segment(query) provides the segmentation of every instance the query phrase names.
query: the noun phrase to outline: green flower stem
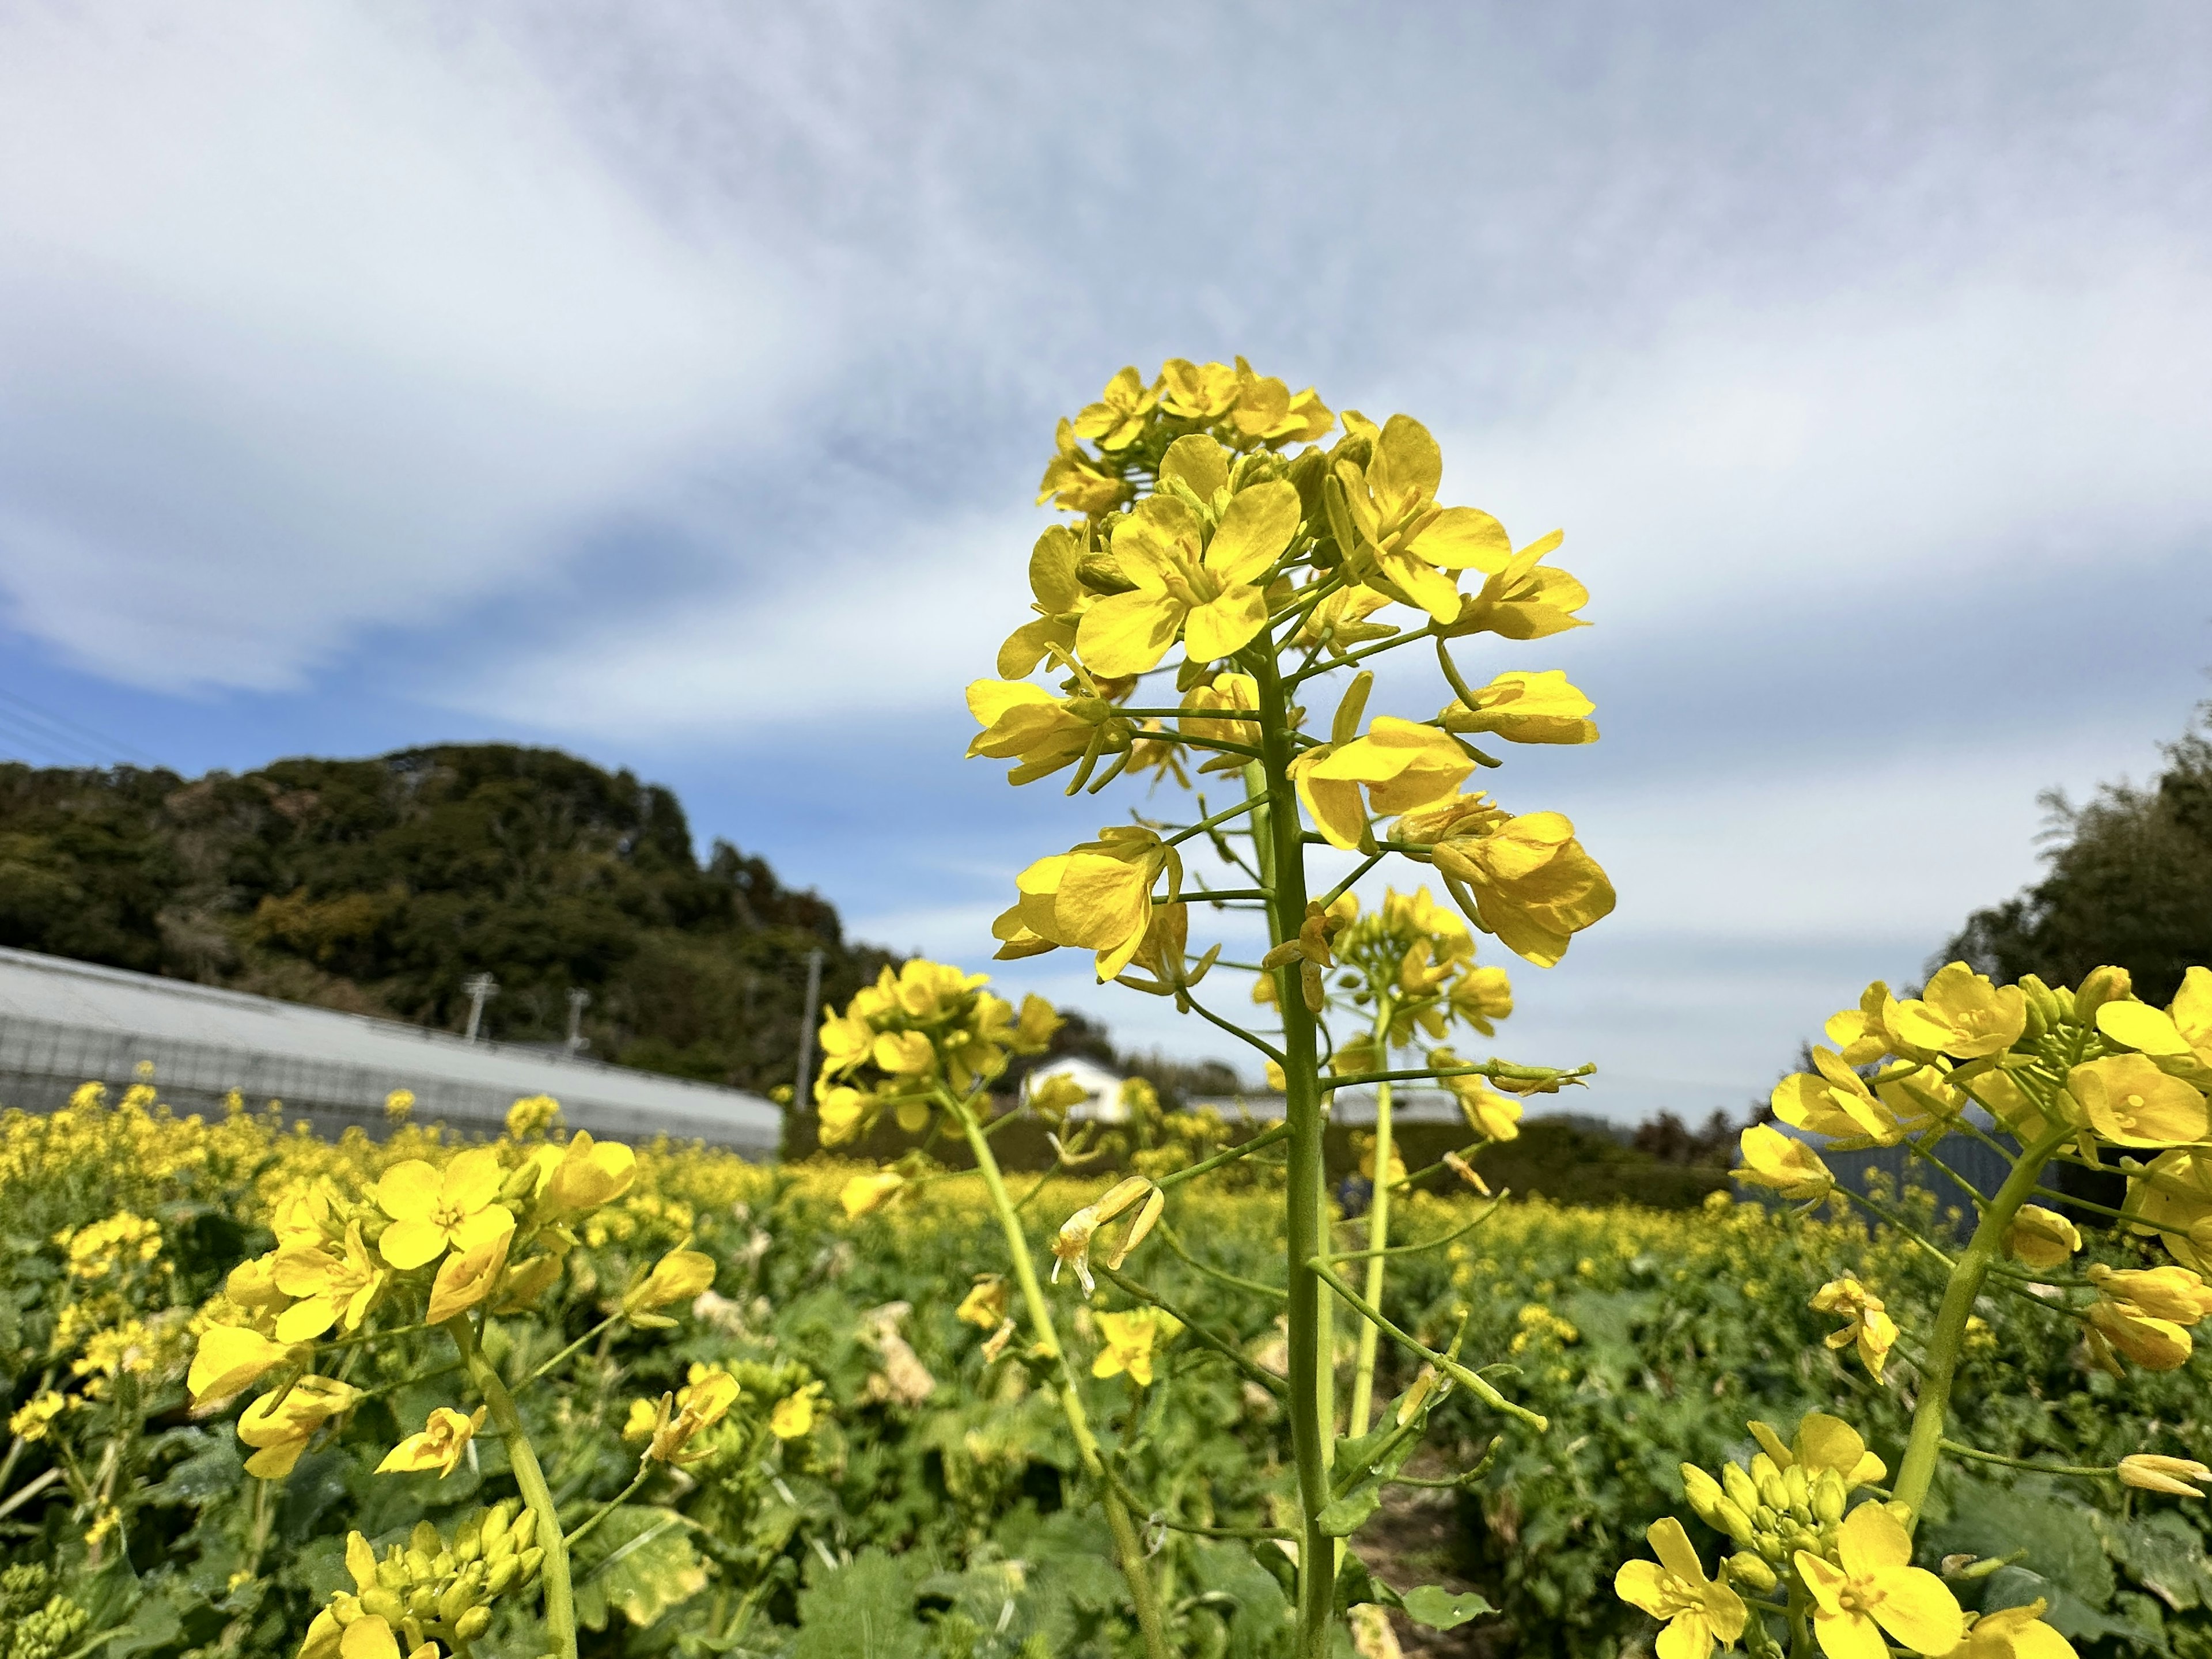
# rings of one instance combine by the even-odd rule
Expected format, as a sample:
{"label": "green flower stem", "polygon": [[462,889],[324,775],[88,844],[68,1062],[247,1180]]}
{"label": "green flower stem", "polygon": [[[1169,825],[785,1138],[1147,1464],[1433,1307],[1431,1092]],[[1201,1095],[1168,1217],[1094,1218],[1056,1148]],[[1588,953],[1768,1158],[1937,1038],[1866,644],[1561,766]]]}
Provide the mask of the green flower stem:
{"label": "green flower stem", "polygon": [[1595,1073],[1595,1063],[1587,1063],[1569,1072],[1555,1068],[1524,1066],[1494,1060],[1468,1066],[1370,1072],[1330,1076],[1320,1080],[1319,1087],[1325,1092],[1388,1082],[1439,1079],[1453,1077],[1479,1075],[1498,1081],[1550,1083],[1563,1082]]}
{"label": "green flower stem", "polygon": [[1497,1410],[1542,1431],[1549,1429],[1549,1419],[1503,1396],[1488,1381],[1448,1354],[1432,1349],[1388,1319],[1382,1310],[1355,1291],[1322,1260],[1316,1258],[1308,1264],[1325,1285],[1364,1317],[1409,1350],[1423,1357]]}
{"label": "green flower stem", "polygon": [[[1383,1300],[1391,1203],[1390,1167],[1394,1151],[1391,1085],[1384,1081],[1376,1086],[1376,1115],[1374,1146],[1375,1176],[1371,1185],[1366,1234],[1367,1255],[1364,1294],[1368,1303],[1379,1306]],[[1365,1434],[1370,1425],[1380,1331],[1371,1322],[1363,1322],[1359,1333],[1346,1434],[1355,1439]],[[1378,997],[1373,1036],[1377,1054],[1387,1060],[1389,1036],[1395,1003],[1388,993]]]}
{"label": "green flower stem", "polygon": [[653,1462],[641,1457],[638,1473],[622,1492],[599,1509],[567,1535],[564,1541],[567,1547],[573,1548],[616,1509],[626,1502],[646,1483],[653,1470]]}
{"label": "green flower stem", "polygon": [[1170,1224],[1163,1218],[1157,1224],[1157,1231],[1173,1252],[1188,1266],[1203,1275],[1232,1288],[1278,1301],[1286,1299],[1287,1292],[1285,1289],[1232,1274],[1204,1261],[1193,1255]]}
{"label": "green flower stem", "polygon": [[[1481,1212],[1462,1226],[1435,1238],[1381,1249],[1368,1249],[1334,1253],[1324,1259],[1331,1266],[1378,1257],[1394,1257],[1421,1253],[1445,1247],[1472,1232],[1489,1219],[1502,1202],[1502,1196],[1486,1200]],[[1394,1183],[1394,1188],[1407,1183]]]}
{"label": "green flower stem", "polygon": [[1370,855],[1316,901],[1325,911],[1359,879],[1382,862],[1384,854],[1378,851]]}
{"label": "green flower stem", "polygon": [[1237,1146],[1182,1169],[1158,1177],[1153,1184],[1164,1189],[1206,1174],[1287,1138],[1290,1132],[1287,1124],[1279,1124],[1259,1133]]}
{"label": "green flower stem", "polygon": [[557,1352],[544,1363],[532,1370],[525,1380],[526,1384],[538,1381],[563,1361],[569,1358],[617,1322],[625,1317],[626,1310],[618,1310]]}
{"label": "green flower stem", "polygon": [[2117,1466],[2085,1466],[2045,1463],[1994,1454],[1947,1439],[1940,1442],[1942,1450],[1951,1455],[1976,1462],[2038,1473],[2073,1477],[2113,1479],[2120,1474]]}
{"label": "green flower stem", "polygon": [[546,1632],[556,1659],[577,1659],[577,1639],[572,1584],[567,1547],[555,1502],[514,1402],[491,1363],[482,1354],[475,1330],[465,1313],[446,1322],[446,1328],[461,1352],[465,1367],[502,1437],[521,1497],[536,1516],[535,1538],[544,1552],[542,1563]]}
{"label": "green flower stem", "polygon": [[1907,1446],[1894,1487],[1896,1499],[1907,1508],[1916,1525],[1929,1490],[1942,1449],[1950,1395],[1963,1348],[1967,1323],[1990,1268],[2002,1256],[2004,1236],[2017,1212],[2036,1188],[2045,1165],[2059,1146],[2080,1132],[2073,1126],[2062,1124],[2026,1149],[1986,1209],[1951,1275],[1930,1340]]}
{"label": "green flower stem", "polygon": [[[1297,1659],[1328,1659],[1334,1618],[1336,1540],[1319,1526],[1328,1502],[1335,1433],[1333,1365],[1334,1305],[1317,1265],[1331,1244],[1324,1149],[1325,1118],[1315,1017],[1306,1006],[1297,966],[1287,963],[1276,971],[1276,998],[1281,1018],[1289,1148],[1285,1203],[1288,1245],[1288,1376],[1293,1450],[1301,1502]],[[1289,769],[1294,754],[1286,686],[1279,672],[1271,639],[1249,657],[1258,682],[1263,756],[1252,793],[1264,793],[1270,805],[1264,821],[1262,872],[1273,889],[1269,918],[1271,946],[1297,939],[1306,920],[1307,896],[1301,824]]]}
{"label": "green flower stem", "polygon": [[1121,1568],[1129,1588],[1149,1659],[1169,1659],[1170,1652],[1142,1546],[1127,1505],[1114,1489],[1101,1448],[1084,1407],[1079,1381],[1059,1338],[1049,1305],[1038,1279],[1022,1224],[1011,1200],[996,1158],[975,1117],[966,1104],[948,1099],[967,1138],[1007,1242],[1010,1257],[1037,1344],[1045,1349],[1060,1372],[1060,1403],[1088,1474],[1099,1483]]}

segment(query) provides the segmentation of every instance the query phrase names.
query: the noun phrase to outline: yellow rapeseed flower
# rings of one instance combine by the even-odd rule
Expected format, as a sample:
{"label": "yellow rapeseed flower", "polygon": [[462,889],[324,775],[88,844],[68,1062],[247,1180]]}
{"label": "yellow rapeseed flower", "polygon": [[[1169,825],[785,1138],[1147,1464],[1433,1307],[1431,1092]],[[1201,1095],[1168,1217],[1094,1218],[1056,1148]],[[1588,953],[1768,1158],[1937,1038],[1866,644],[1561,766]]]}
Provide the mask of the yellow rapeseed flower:
{"label": "yellow rapeseed flower", "polygon": [[240,1326],[215,1326],[202,1333],[187,1378],[187,1390],[195,1408],[230,1398],[285,1361],[290,1350],[260,1333]]}
{"label": "yellow rapeseed flower", "polygon": [[856,1175],[848,1180],[840,1190],[840,1200],[848,1218],[857,1218],[879,1207],[906,1184],[906,1177],[896,1170],[883,1169]]}
{"label": "yellow rapeseed flower", "polygon": [[[1267,602],[1259,581],[1285,549],[1301,519],[1297,489],[1286,481],[1276,480],[1248,487],[1229,499],[1210,538],[1200,515],[1176,495],[1158,494],[1146,497],[1114,531],[1114,562],[1133,590],[1098,599],[1084,612],[1078,631],[1078,651],[1093,673],[1115,678],[1144,672],[1157,665],[1180,636],[1192,661],[1203,663],[1230,656],[1251,641],[1267,626]],[[1211,444],[1211,440],[1188,437],[1178,444]]]}
{"label": "yellow rapeseed flower", "polygon": [[1126,1373],[1138,1386],[1148,1386],[1153,1379],[1154,1348],[1171,1341],[1182,1328],[1180,1322],[1159,1309],[1146,1307],[1123,1312],[1101,1311],[1097,1316],[1103,1345],[1094,1360],[1091,1374],[1102,1379]]}
{"label": "yellow rapeseed flower", "polygon": [[1376,813],[1401,814],[1451,796],[1475,764],[1449,734],[1435,727],[1388,716],[1377,716],[1365,735],[1341,746],[1328,745],[1300,756],[1291,768],[1301,799],[1318,831],[1333,845],[1346,851],[1358,848],[1368,831],[1368,813],[1360,796],[1364,787]]}
{"label": "yellow rapeseed flower", "polygon": [[1646,1536],[1657,1560],[1634,1559],[1623,1564],[1615,1574],[1614,1589],[1620,1599],[1666,1623],[1655,1646],[1658,1659],[1708,1659],[1717,1644],[1733,1645],[1742,1635],[1750,1615],[1741,1597],[1723,1581],[1706,1578],[1698,1554],[1680,1522],[1669,1516],[1651,1525]]}
{"label": "yellow rapeseed flower", "polygon": [[769,1425],[772,1436],[784,1441],[802,1438],[812,1431],[825,1386],[817,1381],[810,1382],[780,1400],[770,1413]]}
{"label": "yellow rapeseed flower", "polygon": [[1802,1467],[1808,1480],[1831,1470],[1842,1478],[1848,1488],[1878,1484],[1887,1473],[1884,1461],[1869,1450],[1858,1431],[1844,1420],[1825,1413],[1812,1413],[1802,1419],[1791,1443],[1785,1445],[1770,1425],[1754,1419],[1747,1426],[1778,1470]]}
{"label": "yellow rapeseed flower", "polygon": [[1911,1565],[1911,1541],[1903,1524],[1881,1504],[1864,1503],[1844,1519],[1837,1541],[1839,1565],[1801,1548],[1794,1557],[1800,1577],[1814,1598],[1814,1632],[1827,1659],[1890,1659],[1883,1632],[1913,1653],[1941,1659],[1958,1647],[1964,1632],[1963,1614],[1951,1592],[1934,1573]]}
{"label": "yellow rapeseed flower", "polygon": [[1888,1354],[1900,1334],[1896,1322],[1887,1314],[1884,1303],[1851,1274],[1822,1285],[1808,1304],[1815,1310],[1844,1316],[1847,1324],[1825,1339],[1829,1348],[1838,1350],[1854,1345],[1867,1370],[1878,1380],[1881,1378]]}
{"label": "yellow rapeseed flower", "polygon": [[495,1200],[507,1176],[496,1151],[485,1146],[459,1152],[442,1173],[424,1159],[409,1159],[389,1167],[380,1179],[373,1195],[392,1221],[379,1241],[380,1252],[390,1265],[404,1271],[424,1266],[450,1249],[470,1249],[514,1227],[514,1213]]}
{"label": "yellow rapeseed flower", "polygon": [[1962,1060],[1984,1057],[2001,1052],[2017,1042],[2026,1028],[2026,995],[2017,986],[1997,987],[1963,963],[1954,962],[1940,969],[1929,981],[1921,998],[1899,1002],[1895,1018],[1895,1031],[1909,1046]]}
{"label": "yellow rapeseed flower", "polygon": [[2118,1467],[2118,1477],[2124,1485],[2185,1498],[2203,1497],[2203,1486],[2212,1482],[2212,1468],[2195,1460],[2151,1454],[2136,1454],[2121,1458]]}
{"label": "yellow rapeseed flower", "polygon": [[330,1418],[350,1408],[361,1397],[358,1390],[334,1379],[308,1374],[288,1389],[258,1399],[240,1415],[236,1431],[240,1439],[257,1449],[245,1464],[246,1472],[262,1479],[280,1479],[291,1472],[313,1436]]}
{"label": "yellow rapeseed flower", "polygon": [[1739,1138],[1742,1164],[1731,1173],[1736,1180],[1774,1188],[1784,1198],[1803,1201],[1824,1198],[1834,1187],[1834,1175],[1809,1146],[1765,1124],[1747,1127]]}
{"label": "yellow rapeseed flower", "polygon": [[2154,1060],[2139,1053],[2111,1055],[2073,1068],[2068,1074],[2067,1092],[2081,1107],[2099,1137],[2113,1145],[2142,1149],[2205,1140],[2212,1132],[2212,1121],[2204,1096],[2191,1085],[2162,1073]]}
{"label": "yellow rapeseed flower", "polygon": [[466,1454],[473,1437],[485,1419],[487,1409],[481,1406],[471,1415],[447,1407],[433,1408],[428,1414],[423,1430],[402,1439],[377,1466],[376,1473],[437,1470],[441,1479],[450,1474]]}
{"label": "yellow rapeseed flower", "polygon": [[386,1284],[386,1276],[363,1244],[359,1222],[349,1223],[341,1249],[337,1254],[325,1248],[292,1248],[276,1252],[272,1277],[276,1287],[286,1296],[299,1298],[279,1316],[274,1334],[281,1343],[296,1343],[320,1336],[336,1326],[349,1333],[356,1330]]}
{"label": "yellow rapeseed flower", "polygon": [[652,1310],[676,1303],[691,1301],[714,1285],[717,1265],[712,1256],[694,1249],[678,1249],[663,1256],[640,1285],[624,1297],[626,1308]]}
{"label": "yellow rapeseed flower", "polygon": [[1460,701],[1447,706],[1438,715],[1447,731],[1462,733],[1493,733],[1510,742],[1542,744],[1585,744],[1598,740],[1598,731],[1590,718],[1595,705],[1558,670],[1537,672],[1511,671],[1497,675],[1486,686],[1475,690],[1474,704]]}
{"label": "yellow rapeseed flower", "polygon": [[2070,1642],[2041,1619],[2048,1602],[2040,1597],[2032,1602],[1971,1618],[1963,1642],[1946,1659],[2078,1659]]}
{"label": "yellow rapeseed flower", "polygon": [[2031,1267],[2044,1271],[2061,1265],[2082,1247],[2079,1229],[2063,1215],[2041,1206],[2030,1204],[2021,1206],[2005,1235],[2004,1244],[2008,1253]]}

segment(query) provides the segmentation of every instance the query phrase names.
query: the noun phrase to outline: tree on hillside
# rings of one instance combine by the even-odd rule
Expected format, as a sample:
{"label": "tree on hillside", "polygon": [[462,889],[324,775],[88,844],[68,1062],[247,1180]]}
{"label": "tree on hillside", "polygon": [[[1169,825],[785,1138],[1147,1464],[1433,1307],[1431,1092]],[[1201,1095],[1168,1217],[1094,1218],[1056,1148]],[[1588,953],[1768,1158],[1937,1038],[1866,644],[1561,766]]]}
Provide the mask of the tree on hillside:
{"label": "tree on hillside", "polygon": [[289,759],[242,775],[216,772],[191,781],[167,771],[43,769],[0,763],[0,944],[452,1030],[465,1018],[468,978],[489,971],[501,988],[486,1014],[487,1034],[501,1041],[555,1042],[566,1036],[570,991],[590,994],[584,1028],[596,1055],[651,1069],[762,1089],[792,1079],[808,952],[824,951],[824,997],[845,1000],[890,958],[878,948],[846,941],[835,908],[817,895],[785,887],[765,862],[719,842],[702,864],[680,804],[670,791],[550,750],[476,744],[429,747],[364,760]]}
{"label": "tree on hillside", "polygon": [[2128,969],[2140,997],[2162,1004],[2172,999],[2188,966],[2212,962],[2212,739],[2204,723],[2208,703],[2195,727],[2165,749],[2166,768],[2150,785],[2108,784],[2080,806],[2056,790],[2039,798],[2048,813],[2046,876],[2010,900],[1973,914],[1936,963],[1961,958],[2003,983],[2033,972],[2051,984],[2074,984],[2094,967],[2111,963]]}

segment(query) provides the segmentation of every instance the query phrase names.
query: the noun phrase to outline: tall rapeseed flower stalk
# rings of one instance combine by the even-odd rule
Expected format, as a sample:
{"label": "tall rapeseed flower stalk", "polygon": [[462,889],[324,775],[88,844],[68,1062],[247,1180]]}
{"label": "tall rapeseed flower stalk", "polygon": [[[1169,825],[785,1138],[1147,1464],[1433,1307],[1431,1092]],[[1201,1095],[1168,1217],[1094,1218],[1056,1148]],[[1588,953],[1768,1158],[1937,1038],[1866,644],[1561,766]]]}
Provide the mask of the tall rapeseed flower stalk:
{"label": "tall rapeseed flower stalk", "polygon": [[[1466,1388],[1504,1415],[1541,1425],[1462,1359],[1395,1326],[1382,1311],[1391,1196],[1404,1180],[1394,1160],[1391,1085],[1441,1079],[1462,1096],[1479,1146],[1512,1133],[1515,1109],[1478,1080],[1516,1094],[1557,1088],[1571,1074],[1497,1060],[1465,1064],[1441,1046],[1402,1067],[1393,1056],[1459,1024],[1483,1035],[1510,1003],[1502,973],[1474,965],[1474,928],[1547,968],[1614,903],[1611,885],[1559,813],[1510,811],[1466,781],[1497,762],[1474,739],[1577,744],[1595,739],[1589,702],[1557,672],[1506,671],[1477,687],[1462,676],[1452,650],[1479,635],[1528,642],[1583,625],[1583,586],[1549,562],[1558,532],[1518,546],[1490,514],[1443,502],[1441,450],[1421,423],[1401,414],[1378,423],[1257,374],[1237,364],[1169,362],[1150,385],[1129,368],[1060,430],[1042,495],[1072,515],[1038,540],[1029,569],[1035,615],[1005,641],[995,678],[969,689],[981,732],[969,752],[1012,761],[1017,785],[1071,770],[1070,794],[1133,774],[1194,788],[1194,808],[1176,822],[1141,817],[1024,869],[1015,904],[994,925],[1004,958],[1070,947],[1092,951],[1099,978],[1171,1000],[1248,1044],[1284,1090],[1285,1122],[1216,1158],[1121,1186],[1065,1224],[1058,1248],[1089,1287],[1091,1235],[1125,1206],[1135,1215],[1109,1272],[1152,1224],[1172,1187],[1227,1160],[1279,1145],[1286,1161],[1287,1399],[1297,1474],[1298,1653],[1316,1659],[1327,1650],[1348,1536],[1446,1393]],[[1275,1011],[1269,1030],[1249,1030],[1198,999],[1222,946],[1190,949],[1190,901],[1261,916],[1268,935],[1255,999]],[[1323,1132],[1340,1091],[1376,1088],[1374,1201],[1359,1248],[1345,1249],[1324,1176]],[[1431,655],[1447,701],[1433,714],[1368,715],[1375,659],[1410,648]],[[1432,868],[1449,905],[1421,890],[1360,918],[1353,884],[1389,859]],[[1425,1366],[1380,1431],[1370,1427],[1379,1338],[1408,1348]],[[1334,1331],[1344,1313],[1362,1328],[1349,1421],[1334,1399]],[[1186,873],[1183,850],[1203,837],[1231,884],[1205,886]],[[1351,994],[1367,1031],[1339,1047],[1327,1036],[1330,1010]],[[1109,1469],[1103,1494],[1110,1516],[1136,1506]],[[1144,1611],[1143,1567],[1125,1545],[1123,1565]],[[1030,1290],[1024,1245],[1009,1221],[1018,1276]],[[1202,790],[1218,778],[1231,798],[1217,806]],[[1139,1283],[1115,1277],[1126,1292],[1158,1304]],[[1231,1346],[1182,1316],[1200,1341]],[[1334,707],[1317,727],[1309,706]]]}

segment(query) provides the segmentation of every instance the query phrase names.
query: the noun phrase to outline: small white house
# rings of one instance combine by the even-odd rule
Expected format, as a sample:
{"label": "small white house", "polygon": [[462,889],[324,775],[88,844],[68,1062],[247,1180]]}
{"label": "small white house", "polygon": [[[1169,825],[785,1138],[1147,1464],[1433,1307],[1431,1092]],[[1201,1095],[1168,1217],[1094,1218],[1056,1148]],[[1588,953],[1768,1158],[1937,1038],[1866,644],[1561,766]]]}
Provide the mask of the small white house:
{"label": "small white house", "polygon": [[1050,1078],[1067,1077],[1085,1091],[1085,1099],[1069,1108],[1069,1120],[1117,1123],[1127,1121],[1128,1110],[1121,1096],[1124,1076],[1091,1060],[1078,1056],[1069,1056],[1050,1061],[1030,1073],[1026,1087],[1033,1091]]}

